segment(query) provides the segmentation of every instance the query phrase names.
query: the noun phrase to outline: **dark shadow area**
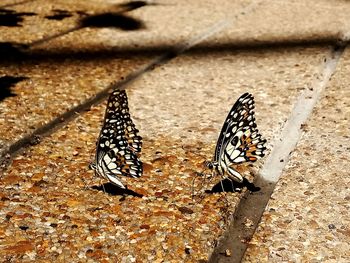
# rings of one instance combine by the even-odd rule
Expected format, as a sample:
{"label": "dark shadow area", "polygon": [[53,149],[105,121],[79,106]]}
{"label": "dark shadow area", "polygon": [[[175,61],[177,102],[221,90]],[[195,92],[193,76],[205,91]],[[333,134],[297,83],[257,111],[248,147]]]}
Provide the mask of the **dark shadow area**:
{"label": "dark shadow area", "polygon": [[153,3],[149,1],[129,1],[131,2],[127,2],[115,5],[115,7],[123,9],[124,12],[128,12],[145,6],[151,6],[162,5],[166,5],[168,4]]}
{"label": "dark shadow area", "polygon": [[136,197],[142,197],[144,196],[140,194],[126,188],[127,189],[123,189],[118,187],[113,184],[108,182],[102,185],[97,186],[93,186],[91,187],[92,189],[105,192],[111,195],[119,195],[123,196],[128,195]]}
{"label": "dark shadow area", "polygon": [[243,178],[243,182],[241,183],[226,178],[214,185],[212,189],[205,192],[209,193],[213,193],[230,192],[240,192],[242,188],[246,187],[247,189],[248,190],[252,192],[256,192],[260,190],[260,187],[256,187],[253,183],[251,183],[245,178]]}
{"label": "dark shadow area", "polygon": [[[168,54],[172,56],[176,56],[178,51],[173,46],[161,45],[156,46],[114,47],[110,48],[100,47],[88,47],[85,49],[77,49],[69,47],[63,47],[59,49],[30,49],[30,47],[19,43],[0,42],[0,53],[2,57],[0,64],[7,64],[17,60],[24,61],[28,61],[31,63],[39,63],[45,61],[55,60],[55,64],[68,59],[85,60],[87,61],[106,58],[105,59],[139,57],[147,57]],[[297,48],[306,47],[315,47],[338,46],[346,44],[339,41],[339,39],[331,36],[320,38],[313,37],[301,39],[273,39],[265,41],[238,41],[230,43],[226,42],[222,43],[216,43],[204,45],[197,45],[184,52],[186,54],[197,56],[205,56],[208,54],[212,54],[228,52],[236,53],[243,52],[279,52],[288,49],[292,50]],[[8,61],[13,58],[14,61]]]}
{"label": "dark shadow area", "polygon": [[144,28],[144,24],[139,20],[122,14],[116,13],[102,13],[104,14],[91,15],[81,18],[79,23],[81,27],[105,28],[116,28],[127,31],[134,30],[138,30]]}
{"label": "dark shadow area", "polygon": [[59,20],[59,21],[69,17],[72,17],[73,15],[72,13],[66,10],[56,9],[54,9],[52,10],[53,14],[45,16],[46,19],[53,20]]}
{"label": "dark shadow area", "polygon": [[147,5],[156,5],[145,1],[132,1],[130,2],[123,3],[116,5],[121,8],[125,8],[125,11],[130,11],[143,7]]}
{"label": "dark shadow area", "polygon": [[[23,51],[28,48],[28,46],[24,44],[20,44],[8,42],[0,42],[0,55],[2,59],[24,58],[27,54],[26,55]],[[0,62],[1,64],[1,60]]]}
{"label": "dark shadow area", "polygon": [[13,27],[17,27],[22,25],[20,23],[24,21],[24,17],[27,16],[34,16],[38,14],[31,12],[17,12],[13,10],[7,9],[0,9],[0,26]]}
{"label": "dark shadow area", "polygon": [[4,77],[0,77],[0,102],[6,98],[16,96],[16,94],[11,91],[11,87],[12,87],[19,82],[25,80],[29,78],[22,76],[2,76]]}

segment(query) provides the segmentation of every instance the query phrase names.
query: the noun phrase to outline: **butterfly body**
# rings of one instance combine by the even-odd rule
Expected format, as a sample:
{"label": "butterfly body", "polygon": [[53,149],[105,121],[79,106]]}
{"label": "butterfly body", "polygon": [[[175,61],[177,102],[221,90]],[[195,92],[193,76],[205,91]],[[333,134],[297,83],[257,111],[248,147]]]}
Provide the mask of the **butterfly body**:
{"label": "butterfly body", "polygon": [[108,180],[115,185],[121,188],[126,188],[119,179],[119,176],[141,177],[142,173],[142,163],[139,159],[138,154],[140,153],[142,145],[142,137],[138,135],[138,131],[131,119],[129,112],[127,97],[125,90],[114,90],[111,94],[108,100],[104,121],[97,143],[95,160],[91,167],[99,176]]}
{"label": "butterfly body", "polygon": [[231,109],[224,123],[217,143],[213,160],[206,163],[206,167],[212,171],[212,174],[218,174],[222,176],[226,175],[230,179],[242,183],[243,179],[242,175],[237,171],[235,170],[233,166],[244,162],[253,162],[264,155],[266,141],[261,135],[256,127],[254,112],[254,99],[252,95],[248,93],[245,93],[238,99]]}

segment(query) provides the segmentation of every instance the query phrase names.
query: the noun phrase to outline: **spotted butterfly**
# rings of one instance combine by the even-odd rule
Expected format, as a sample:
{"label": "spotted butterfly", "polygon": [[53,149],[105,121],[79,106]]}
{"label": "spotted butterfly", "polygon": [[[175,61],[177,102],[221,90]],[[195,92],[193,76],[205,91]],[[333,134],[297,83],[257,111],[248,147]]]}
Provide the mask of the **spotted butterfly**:
{"label": "spotted butterfly", "polygon": [[123,175],[123,176],[140,177],[142,174],[142,163],[139,159],[138,154],[141,150],[142,144],[142,137],[138,135],[138,130],[133,123],[129,113],[128,102],[127,96],[125,90],[114,90],[111,94],[108,100],[103,125],[97,142],[97,146],[95,160],[91,167],[98,175],[109,180],[113,184],[121,188],[126,188],[119,179],[118,176]]}
{"label": "spotted butterfly", "polygon": [[238,99],[231,109],[224,123],[220,134],[217,143],[213,160],[206,162],[206,166],[212,171],[212,175],[217,174],[225,177],[225,173],[229,179],[241,183],[243,182],[243,178],[241,174],[233,168],[233,164],[239,164],[245,162],[255,162],[260,157],[264,157],[266,148],[266,139],[263,139],[257,128],[254,115],[254,99],[252,95],[248,93],[245,93]]}

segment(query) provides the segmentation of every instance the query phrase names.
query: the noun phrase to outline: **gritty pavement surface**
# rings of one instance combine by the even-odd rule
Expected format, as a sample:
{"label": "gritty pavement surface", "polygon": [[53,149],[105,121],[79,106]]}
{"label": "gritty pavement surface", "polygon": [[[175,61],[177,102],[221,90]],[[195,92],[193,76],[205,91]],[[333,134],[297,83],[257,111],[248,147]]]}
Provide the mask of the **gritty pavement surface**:
{"label": "gritty pavement surface", "polygon": [[[126,2],[118,1],[45,1],[41,0],[15,1],[5,0],[0,5],[0,104],[0,152],[1,156],[0,193],[0,260],[7,262],[241,262],[349,262],[350,225],[349,220],[349,118],[350,114],[349,73],[350,53],[346,46],[350,32],[350,3],[346,1],[285,1],[267,0],[175,1]],[[268,203],[255,233],[249,217],[241,228],[251,228],[251,234],[230,240],[229,226],[239,209],[250,209],[239,205],[242,198],[249,198],[247,187],[240,192],[209,192],[220,178],[210,181],[196,176],[203,168],[204,161],[212,158],[222,123],[235,100],[246,91],[255,96],[257,126],[268,142],[268,157],[260,161],[235,167],[251,182],[256,180],[267,161],[286,138],[281,137],[283,129],[296,111],[295,106],[304,92],[316,90],[321,80],[327,84],[316,99],[315,107],[298,128],[301,135],[287,159],[282,161],[284,169]],[[121,178],[128,188],[125,192],[97,177],[88,167],[94,157],[97,138],[101,128],[108,93],[111,88],[127,89],[131,116],[143,139],[141,158],[144,164],[143,176],[139,178]],[[225,250],[216,257],[210,258],[225,234],[227,242],[244,244],[246,251]],[[328,62],[337,63],[331,79],[323,74]],[[333,55],[338,46],[342,45],[339,62]],[[249,215],[259,222],[261,214]]]}

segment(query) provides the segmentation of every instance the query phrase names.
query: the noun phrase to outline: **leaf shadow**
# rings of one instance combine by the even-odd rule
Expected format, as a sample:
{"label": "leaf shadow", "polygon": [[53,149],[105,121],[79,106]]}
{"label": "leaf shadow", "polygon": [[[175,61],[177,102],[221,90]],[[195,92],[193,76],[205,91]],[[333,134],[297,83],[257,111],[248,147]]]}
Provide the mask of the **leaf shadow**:
{"label": "leaf shadow", "polygon": [[80,26],[82,27],[101,28],[116,28],[127,31],[141,29],[145,27],[142,21],[123,14],[113,13],[102,13],[104,14],[91,15],[84,17],[80,19]]}
{"label": "leaf shadow", "polygon": [[0,26],[11,27],[16,27],[23,26],[20,24],[24,21],[24,17],[27,16],[34,16],[38,14],[31,12],[17,12],[14,10],[9,9],[5,9],[1,8],[0,11]]}

